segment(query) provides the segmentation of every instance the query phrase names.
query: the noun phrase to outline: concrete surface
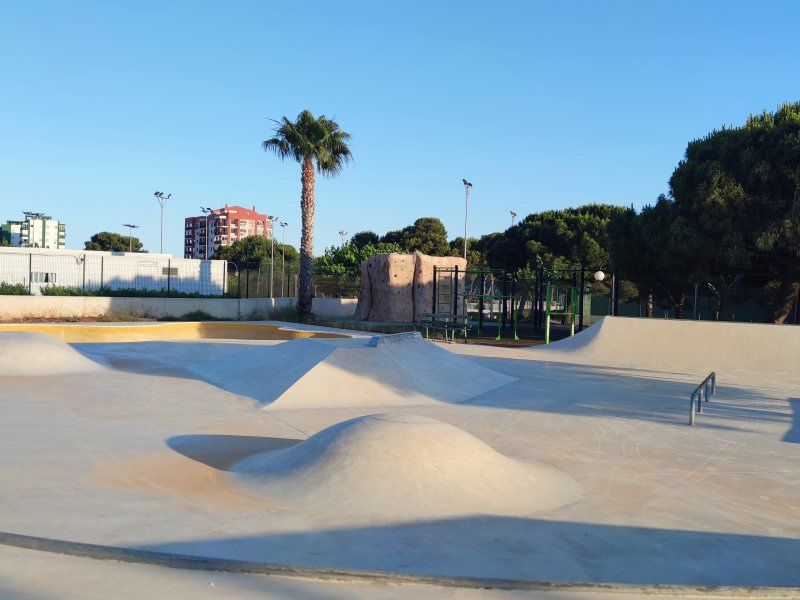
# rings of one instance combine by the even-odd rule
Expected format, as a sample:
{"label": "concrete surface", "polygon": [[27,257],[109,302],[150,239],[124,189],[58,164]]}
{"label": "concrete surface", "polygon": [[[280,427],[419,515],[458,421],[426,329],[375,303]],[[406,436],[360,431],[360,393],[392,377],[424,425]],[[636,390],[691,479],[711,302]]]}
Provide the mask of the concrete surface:
{"label": "concrete surface", "polygon": [[315,512],[332,512],[342,516],[376,516],[408,520],[480,515],[528,516],[574,502],[579,496],[577,481],[555,468],[510,459],[461,429],[434,419],[401,413],[384,413],[355,418],[329,427],[296,445],[250,455],[232,463],[228,468],[234,475],[232,481],[254,494]]}
{"label": "concrete surface", "polygon": [[[310,408],[406,406],[445,402],[462,402],[511,382],[513,378],[475,364],[422,339],[412,339],[406,343],[376,346],[371,343],[371,337],[361,336],[344,339],[325,338],[330,332],[291,329],[298,334],[324,336],[316,339],[299,339],[283,344],[234,345],[220,342],[215,347],[190,343],[155,343],[79,344],[80,350],[100,362],[114,367],[146,373],[160,371],[167,365],[170,374],[198,378],[272,408]],[[453,373],[451,378],[443,378],[442,373]]]}
{"label": "concrete surface", "polygon": [[[0,321],[28,318],[91,318],[122,313],[157,318],[168,316],[179,317],[194,311],[204,311],[219,319],[265,319],[274,310],[291,308],[297,304],[295,298],[151,298],[100,297],[94,296],[4,296],[0,297]],[[320,316],[342,318],[353,316],[357,303],[357,299],[314,298],[313,311]]]}
{"label": "concrete surface", "polygon": [[[400,573],[647,586],[782,586],[784,597],[800,596],[800,379],[783,370],[768,371],[769,360],[753,372],[770,384],[729,380],[722,365],[718,391],[693,427],[685,426],[689,394],[709,365],[649,369],[645,347],[673,334],[656,328],[627,338],[627,344],[640,344],[639,352],[619,358],[629,348],[608,344],[594,356],[582,356],[578,346],[573,363],[557,345],[543,351],[440,344],[453,358],[509,378],[508,382],[461,401],[443,399],[403,408],[403,412],[447,423],[514,461],[557,469],[578,482],[580,496],[575,502],[531,515],[477,514],[453,516],[344,515],[317,505],[307,506],[242,486],[232,465],[250,457],[289,448],[338,423],[387,410],[345,404],[353,390],[337,385],[331,368],[327,408],[260,407],[219,380],[214,384],[186,375],[192,365],[296,343],[276,341],[205,341],[138,344],[97,344],[84,354],[107,365],[124,356],[138,363],[125,370],[104,367],[92,374],[0,376],[1,530],[37,536],[206,557]],[[169,590],[196,590],[203,574],[184,576],[141,565],[115,565],[121,581],[142,582],[151,597],[174,597]],[[104,589],[96,580],[110,565],[59,556],[40,585],[58,592],[81,580]],[[43,561],[38,554],[4,548],[4,556],[15,556],[13,567],[0,561],[0,571],[22,599]],[[231,575],[232,597],[247,597],[250,588],[290,596],[303,590]],[[770,353],[774,338],[765,330],[762,344],[757,332],[742,334],[751,343],[725,337],[730,353],[746,347]],[[250,372],[254,385],[269,387],[275,374],[266,363]],[[462,370],[432,369],[442,387],[458,385]],[[337,583],[312,583],[312,595],[338,597]],[[396,590],[400,596],[449,597],[439,589]],[[774,592],[725,589],[722,594],[761,597]],[[354,588],[352,596],[379,597],[372,588]],[[359,345],[358,339],[326,342]],[[386,387],[386,397],[397,398],[396,390]],[[385,473],[392,474],[392,461],[386,460]],[[713,330],[705,340],[714,345]]]}

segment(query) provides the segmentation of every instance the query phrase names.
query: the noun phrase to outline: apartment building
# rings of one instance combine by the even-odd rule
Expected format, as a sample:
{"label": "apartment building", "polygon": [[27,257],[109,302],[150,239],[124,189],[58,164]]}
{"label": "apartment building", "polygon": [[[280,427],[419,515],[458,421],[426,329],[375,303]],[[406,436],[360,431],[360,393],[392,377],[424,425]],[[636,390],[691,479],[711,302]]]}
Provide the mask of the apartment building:
{"label": "apartment building", "polygon": [[268,215],[257,212],[254,205],[251,210],[237,205],[231,206],[226,204],[223,208],[215,209],[203,215],[185,218],[185,233],[184,258],[203,259],[212,257],[217,249],[223,246],[229,246],[237,241],[253,235],[266,237],[271,239],[273,235],[273,224]]}
{"label": "apartment building", "polygon": [[65,224],[49,216],[39,213],[25,212],[25,221],[7,221],[0,229],[0,239],[13,247],[43,248],[52,249],[63,249],[65,245]]}

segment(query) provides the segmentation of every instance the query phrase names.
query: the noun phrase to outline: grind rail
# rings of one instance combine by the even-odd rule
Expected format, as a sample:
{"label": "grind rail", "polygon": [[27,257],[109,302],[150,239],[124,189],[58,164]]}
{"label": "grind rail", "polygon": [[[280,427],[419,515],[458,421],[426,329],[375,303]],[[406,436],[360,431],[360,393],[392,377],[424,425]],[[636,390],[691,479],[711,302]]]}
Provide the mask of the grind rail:
{"label": "grind rail", "polygon": [[711,372],[695,389],[690,395],[689,414],[689,425],[693,426],[695,422],[695,417],[696,413],[702,413],[702,404],[709,401],[709,396],[715,394],[716,390],[716,376],[715,372]]}

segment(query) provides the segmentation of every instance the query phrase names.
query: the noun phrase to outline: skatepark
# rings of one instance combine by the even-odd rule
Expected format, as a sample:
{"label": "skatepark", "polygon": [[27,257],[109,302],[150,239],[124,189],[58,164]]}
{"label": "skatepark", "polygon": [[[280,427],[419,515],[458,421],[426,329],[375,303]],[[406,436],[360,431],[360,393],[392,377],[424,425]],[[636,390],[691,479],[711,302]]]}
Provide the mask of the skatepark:
{"label": "skatepark", "polygon": [[[124,326],[132,332],[79,330],[83,325],[0,325],[0,373],[3,447],[0,590],[10,595],[25,590],[35,597],[69,596],[81,582],[115,593],[107,581],[119,581],[152,597],[246,597],[267,591],[292,597],[552,597],[565,598],[712,594],[727,597],[797,597],[800,586],[800,329],[781,326],[608,317],[575,336],[545,347],[511,348],[429,342],[412,333],[385,336],[284,323],[236,324],[250,333],[219,329],[220,336],[145,332],[160,325]],[[713,370],[718,389],[688,426],[690,393]],[[34,575],[43,568],[60,575],[47,583]]]}

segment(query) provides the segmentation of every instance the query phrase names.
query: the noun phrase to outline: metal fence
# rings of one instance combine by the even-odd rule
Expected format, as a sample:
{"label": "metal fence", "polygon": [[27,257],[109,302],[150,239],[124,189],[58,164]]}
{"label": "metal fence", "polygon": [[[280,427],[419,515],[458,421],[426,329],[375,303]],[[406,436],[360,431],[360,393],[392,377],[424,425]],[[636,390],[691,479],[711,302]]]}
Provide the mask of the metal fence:
{"label": "metal fence", "polygon": [[10,248],[1,248],[0,253],[0,284],[36,295],[100,295],[105,293],[116,295],[126,291],[144,293],[148,292],[154,295],[188,295],[221,296],[227,291],[227,261],[219,261],[171,258],[167,255],[153,255],[145,253],[119,253],[88,251],[55,250],[51,251]]}
{"label": "metal fence", "polygon": [[[282,265],[278,260],[271,270],[269,263],[259,265],[241,266],[228,262],[228,279],[227,286],[228,294],[244,298],[297,297],[299,282],[299,268],[295,265]],[[316,268],[313,275],[313,297],[324,298],[357,298],[360,286],[360,273],[351,271],[340,273],[332,273]]]}

